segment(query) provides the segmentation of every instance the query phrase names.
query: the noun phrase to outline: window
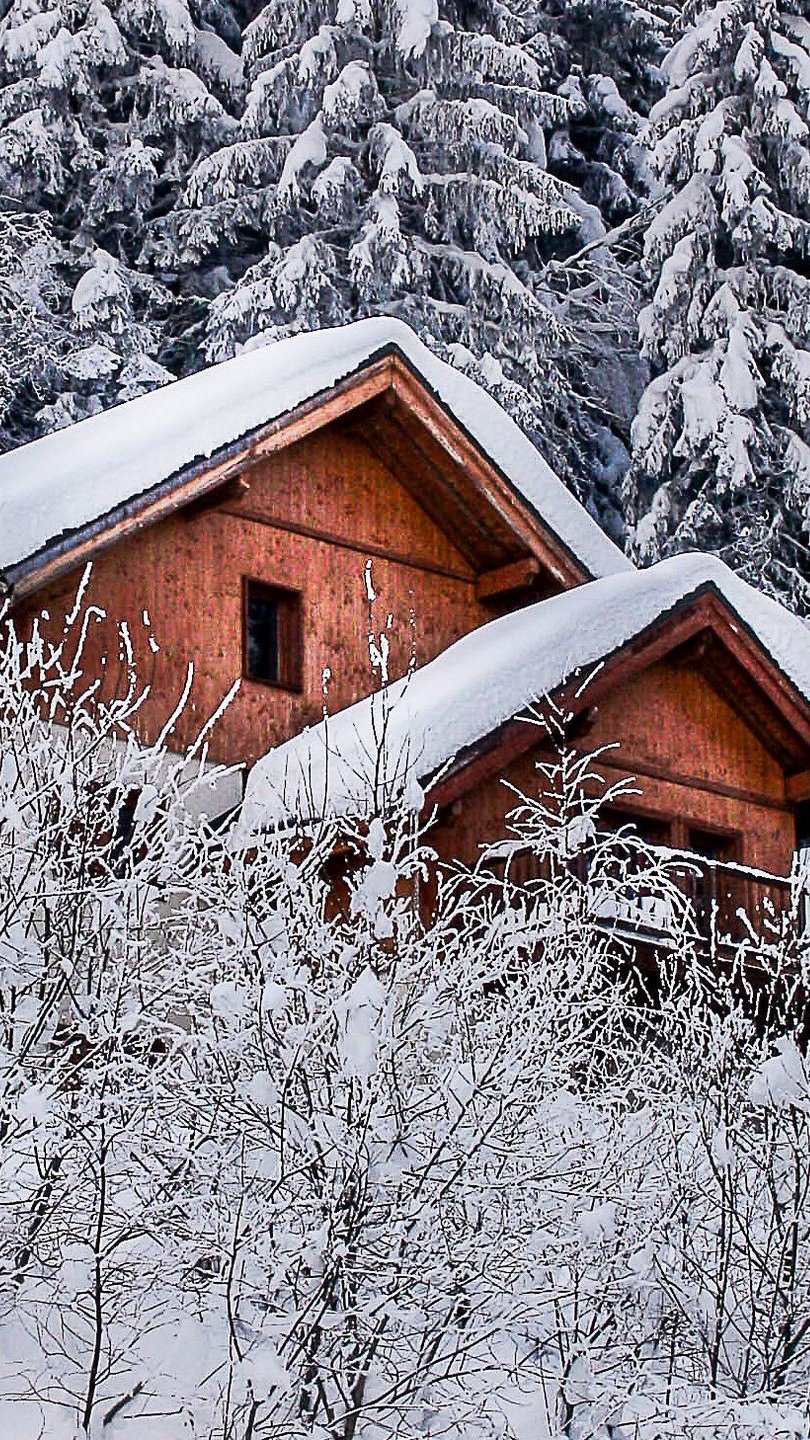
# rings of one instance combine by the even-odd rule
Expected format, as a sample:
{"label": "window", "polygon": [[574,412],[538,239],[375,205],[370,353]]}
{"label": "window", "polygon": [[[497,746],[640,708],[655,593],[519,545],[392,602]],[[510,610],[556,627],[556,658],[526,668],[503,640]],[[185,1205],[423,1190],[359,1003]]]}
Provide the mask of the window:
{"label": "window", "polygon": [[688,849],[705,859],[720,862],[737,860],[738,856],[737,835],[695,827],[690,827],[688,834]]}
{"label": "window", "polygon": [[243,667],[245,676],[252,680],[293,690],[300,689],[302,665],[301,648],[301,595],[297,592],[247,579],[244,583],[244,616]]}
{"label": "window", "polygon": [[118,803],[112,854],[113,861],[120,861],[130,845],[135,825],[135,817],[141,790],[131,790]]}
{"label": "window", "polygon": [[614,832],[621,830],[628,832],[644,843],[653,846],[665,847],[671,844],[671,825],[669,821],[660,817],[610,806],[604,808],[598,818],[599,829]]}
{"label": "window", "polygon": [[810,802],[804,801],[797,805],[795,813],[796,845],[796,851],[808,852],[806,858],[810,858]]}

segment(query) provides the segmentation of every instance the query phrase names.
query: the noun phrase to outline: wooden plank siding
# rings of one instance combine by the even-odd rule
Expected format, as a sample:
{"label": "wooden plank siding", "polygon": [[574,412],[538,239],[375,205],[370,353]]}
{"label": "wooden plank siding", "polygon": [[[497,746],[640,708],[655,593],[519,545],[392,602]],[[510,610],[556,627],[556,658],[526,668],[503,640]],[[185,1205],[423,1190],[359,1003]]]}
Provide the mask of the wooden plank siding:
{"label": "wooden plank siding", "polygon": [[[138,716],[144,739],[154,739],[183,689],[190,660],[196,664],[190,702],[169,741],[182,750],[243,671],[245,581],[294,593],[295,632],[301,634],[301,665],[294,663],[295,689],[242,678],[240,691],[211,737],[211,758],[246,765],[323,715],[325,667],[329,668],[328,706],[334,713],[368,693],[376,682],[369,661],[365,563],[373,561],[374,626],[389,636],[391,678],[404,673],[413,655],[420,665],[498,613],[586,579],[565,551],[402,366],[385,360],[361,379],[273,424],[235,453],[139,509],[93,539],[94,568],[88,598],[106,609],[110,621],[92,629],[86,667],[118,682],[114,622],[127,621],[150,697]],[[621,748],[602,762],[607,775],[638,775],[637,810],[668,819],[673,844],[687,846],[690,826],[733,836],[739,862],[780,873],[789,871],[795,836],[795,806],[810,796],[810,709],[711,588],[660,619],[608,659],[582,694],[579,679],[565,687],[560,703],[576,712],[582,749],[618,741]],[[501,780],[532,789],[539,743],[527,725],[513,719],[462,758],[431,794],[441,812],[433,840],[441,856],[475,860],[481,841],[500,839],[514,797]],[[25,579],[30,592],[15,603],[23,627],[44,609],[58,629],[92,540]],[[144,611],[161,650],[151,654]]]}
{"label": "wooden plank siding", "polygon": [[[671,821],[671,844],[687,847],[690,828],[702,828],[735,837],[739,862],[778,874],[789,873],[795,840],[793,806],[788,802],[785,772],[760,739],[704,677],[672,660],[659,660],[600,699],[586,736],[576,743],[583,752],[619,742],[595,767],[611,782],[627,776],[637,777],[637,794],[626,797],[621,807]],[[471,862],[478,856],[482,840],[502,836],[508,811],[516,804],[514,793],[502,780],[528,794],[538,793],[537,761],[552,759],[549,750],[540,742],[453,800],[448,794],[434,840],[441,852]]]}
{"label": "wooden plank siding", "polygon": [[[244,576],[301,591],[303,630],[303,673],[300,694],[243,679],[240,693],[217,728],[210,750],[215,759],[251,763],[271,746],[321,717],[324,666],[332,671],[328,705],[335,711],[367,693],[374,683],[368,657],[368,607],[363,573],[367,557],[372,557],[376,627],[385,627],[390,614],[391,672],[394,677],[405,671],[413,648],[418,662],[425,662],[463,634],[492,617],[492,608],[475,598],[476,574],[467,559],[398,478],[396,456],[388,468],[355,431],[333,425],[255,462],[240,493],[225,492],[223,502],[172,513],[146,529],[126,535],[95,559],[89,598],[104,606],[111,618],[129,622],[144,675],[156,677],[152,696],[139,717],[145,738],[153,737],[182,688],[189,659],[197,663],[189,711],[179,722],[171,743],[180,748],[218,703],[242,669],[242,584]],[[50,609],[56,618],[76,583],[76,570],[71,577],[22,603],[22,615]],[[92,634],[89,664],[96,665],[111,642],[110,627],[98,627]],[[146,610],[161,652],[153,658],[146,642],[142,613]]]}
{"label": "wooden plank siding", "polygon": [[479,572],[534,555],[543,570],[542,594],[554,593],[587,580],[589,572],[423,382],[402,355],[389,353],[208,457],[196,459],[172,475],[74,530],[53,537],[41,550],[8,567],[5,577],[18,601],[53,584],[105,550],[184,508],[198,512],[227,498],[243,487],[258,463],[291,448],[317,432],[347,430],[360,438],[415,496],[439,529],[452,534]]}

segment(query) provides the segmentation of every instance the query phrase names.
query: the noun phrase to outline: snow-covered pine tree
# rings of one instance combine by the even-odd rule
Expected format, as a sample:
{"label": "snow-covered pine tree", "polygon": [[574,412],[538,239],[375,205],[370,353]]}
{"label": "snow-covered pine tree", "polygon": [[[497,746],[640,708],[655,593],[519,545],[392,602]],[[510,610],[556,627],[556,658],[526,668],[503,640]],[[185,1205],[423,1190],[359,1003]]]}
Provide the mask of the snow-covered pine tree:
{"label": "snow-covered pine tree", "polygon": [[8,421],[6,443],[64,423],[249,344],[292,329],[325,325],[379,311],[399,313],[446,355],[492,388],[615,535],[623,528],[615,497],[626,463],[629,426],[646,374],[635,352],[635,298],[622,252],[647,184],[638,128],[657,74],[670,7],[662,0],[585,0],[463,4],[457,0],[269,0],[127,0],[14,0],[0,24],[0,186],[53,218],[65,344],[55,351],[36,393],[23,393]]}
{"label": "snow-covered pine tree", "polygon": [[585,486],[573,486],[619,543],[624,543],[625,529],[620,500],[621,481],[629,462],[629,429],[649,374],[644,360],[633,356],[634,341],[627,342],[636,325],[641,233],[660,188],[652,171],[643,138],[644,118],[662,90],[659,63],[666,53],[675,22],[675,9],[664,0],[639,5],[633,0],[551,0],[546,6],[546,24],[553,28],[561,92],[579,100],[566,123],[555,128],[547,143],[550,172],[574,187],[582,203],[588,206],[597,231],[606,230],[604,247],[596,239],[579,259],[563,258],[551,272],[558,284],[564,272],[573,272],[575,319],[587,356],[584,372],[577,370],[573,389],[589,417],[596,407],[605,420],[593,436],[586,424]]}
{"label": "snow-covered pine tree", "polygon": [[57,315],[64,293],[55,269],[60,248],[55,244],[45,217],[24,212],[10,204],[0,208],[0,429],[4,424],[17,396],[24,388],[35,391],[52,357],[60,352],[65,328]]}
{"label": "snow-covered pine tree", "polygon": [[61,248],[57,265],[62,283],[66,343],[46,374],[46,406],[41,395],[28,394],[15,418],[17,430],[29,427],[52,428],[170,378],[162,361],[172,358],[173,295],[162,281],[174,282],[175,276],[155,277],[146,273],[140,254],[145,217],[171,204],[189,168],[205,150],[221,143],[237,124],[230,111],[238,106],[242,91],[241,61],[227,41],[239,45],[240,15],[222,0],[139,0],[13,0],[0,25],[0,185],[5,193],[49,215]]}
{"label": "snow-covered pine tree", "polygon": [[684,548],[715,549],[756,583],[765,585],[804,610],[810,603],[810,555],[806,547],[810,516],[810,279],[810,159],[808,120],[810,101],[810,26],[800,0],[725,0],[700,12],[665,59],[666,95],[651,112],[649,134],[653,162],[669,197],[645,236],[645,255],[652,295],[640,318],[641,347],[655,370],[633,426],[634,461],[624,487],[636,554],[643,562]]}
{"label": "snow-covered pine tree", "polygon": [[625,102],[637,113],[646,113],[661,86],[660,64],[670,46],[680,24],[683,7],[672,0],[545,0],[543,10],[553,21],[555,31],[575,63],[587,74],[603,74],[612,78]]}
{"label": "snow-covered pine tree", "polygon": [[[588,496],[595,485],[614,482],[624,458],[604,414],[626,409],[634,378],[618,361],[631,321],[621,270],[604,239],[608,225],[632,213],[636,193],[613,165],[616,150],[633,148],[638,121],[609,79],[571,74],[570,53],[551,14],[490,0],[473,7],[450,0],[270,0],[244,31],[243,55],[250,86],[238,131],[194,167],[185,190],[185,203],[157,222],[149,243],[160,269],[198,267],[219,290],[208,315],[207,355],[216,360],[253,341],[383,311],[404,317],[445,355],[488,385],[536,438],[549,458]],[[578,150],[575,126],[589,117],[592,131],[608,121],[621,137],[599,157]]]}

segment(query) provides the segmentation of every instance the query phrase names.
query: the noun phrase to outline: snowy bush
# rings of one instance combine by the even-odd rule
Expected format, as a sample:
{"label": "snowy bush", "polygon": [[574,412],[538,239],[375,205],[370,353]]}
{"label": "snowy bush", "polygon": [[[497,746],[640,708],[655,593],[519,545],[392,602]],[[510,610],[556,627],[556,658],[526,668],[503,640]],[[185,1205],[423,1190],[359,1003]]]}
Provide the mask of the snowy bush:
{"label": "snowy bush", "polygon": [[[702,963],[667,855],[601,833],[598,763],[565,746],[538,771],[537,794],[518,798],[510,838],[432,884],[429,842],[414,811],[256,835],[246,848],[213,812],[222,773],[206,764],[207,731],[182,759],[137,738],[145,693],[132,667],[133,639],[122,629],[115,699],[81,673],[84,638],[100,616],[77,605],[56,642],[51,621],[24,638],[6,621],[0,652],[0,1427],[13,1436],[205,1437],[506,1436],[595,1435],[803,1435],[810,1327],[810,1086],[788,1006],[757,1029],[728,979]],[[641,885],[662,900],[674,946],[649,997],[605,916],[621,914]],[[788,947],[763,944],[755,957],[777,981],[806,984],[806,959],[797,935]],[[533,879],[515,884],[513,866],[529,852]]]}

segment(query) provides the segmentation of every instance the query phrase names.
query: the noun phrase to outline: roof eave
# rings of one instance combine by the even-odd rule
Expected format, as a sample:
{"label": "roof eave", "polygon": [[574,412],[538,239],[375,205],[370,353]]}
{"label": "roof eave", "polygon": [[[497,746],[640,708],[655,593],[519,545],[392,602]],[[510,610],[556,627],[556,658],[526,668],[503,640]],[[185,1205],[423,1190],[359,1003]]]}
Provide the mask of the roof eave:
{"label": "roof eave", "polygon": [[[208,456],[199,457],[141,493],[122,502],[88,523],[56,536],[45,545],[0,572],[0,582],[7,592],[21,599],[87,561],[121,537],[122,529],[126,534],[156,522],[174,509],[221,487],[254,461],[258,449],[270,439],[289,431],[285,444],[294,443],[300,423],[315,416],[331,400],[344,398],[364,383],[382,376],[393,359],[428,396],[509,491],[514,504],[542,531],[573,584],[596,577],[477,440],[400,346],[393,340],[368,355],[362,362],[333,385],[314,394],[289,411],[235,438]],[[310,429],[330,423],[328,415]],[[356,404],[363,404],[367,396],[361,395]]]}
{"label": "roof eave", "polygon": [[771,698],[775,706],[781,700],[782,713],[802,722],[796,732],[810,757],[810,704],[776,662],[751,626],[743,619],[714,581],[708,580],[678,599],[635,635],[593,664],[593,678],[583,684],[581,671],[568,673],[552,691],[493,729],[457,755],[437,775],[422,777],[426,790],[426,809],[446,806],[466,794],[485,780],[503,772],[506,766],[540,744],[536,727],[529,723],[533,714],[541,717],[544,705],[564,715],[573,722],[620,682],[624,674],[639,673],[672,652],[710,624],[713,605],[744,634],[749,645],[753,645],[775,685]]}
{"label": "roof eave", "polygon": [[[333,385],[317,393],[289,411],[243,433],[207,456],[199,457],[148,489],[120,503],[92,521],[62,534],[20,561],[3,569],[2,574],[8,590],[21,599],[118,541],[122,527],[127,534],[163,519],[169,513],[228,484],[255,460],[257,447],[275,435],[314,414],[327,399],[352,389],[363,376],[382,369],[388,356],[385,352],[397,348],[389,345]],[[296,435],[286,442],[293,443]]]}

